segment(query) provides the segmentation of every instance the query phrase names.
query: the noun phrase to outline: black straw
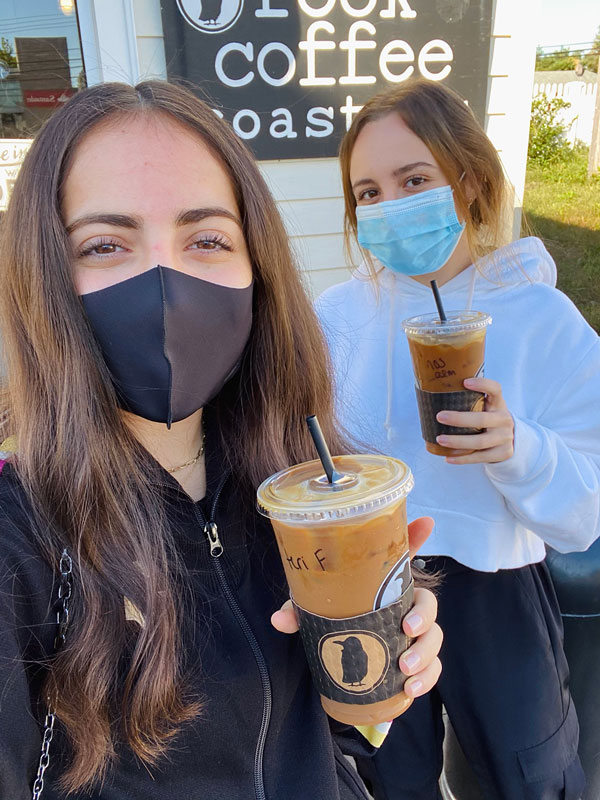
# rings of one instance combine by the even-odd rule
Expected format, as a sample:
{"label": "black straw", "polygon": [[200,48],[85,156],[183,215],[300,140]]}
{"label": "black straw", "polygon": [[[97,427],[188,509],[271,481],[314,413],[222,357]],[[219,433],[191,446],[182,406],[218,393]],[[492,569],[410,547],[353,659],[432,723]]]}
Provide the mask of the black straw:
{"label": "black straw", "polygon": [[324,437],[317,418],[314,414],[305,418],[312,438],[324,469],[329,483],[334,483],[336,473],[330,452]]}
{"label": "black straw", "polygon": [[443,306],[437,283],[435,279],[430,281],[430,282],[438,312],[441,323],[447,322],[447,318]]}

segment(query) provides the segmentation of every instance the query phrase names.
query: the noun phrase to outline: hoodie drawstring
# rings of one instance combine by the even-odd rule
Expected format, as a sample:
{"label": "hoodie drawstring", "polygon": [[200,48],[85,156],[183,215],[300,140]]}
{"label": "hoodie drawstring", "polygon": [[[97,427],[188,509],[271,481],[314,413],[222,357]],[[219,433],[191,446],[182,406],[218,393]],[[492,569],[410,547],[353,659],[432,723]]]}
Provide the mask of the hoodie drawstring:
{"label": "hoodie drawstring", "polygon": [[391,420],[393,396],[393,359],[395,332],[396,294],[396,284],[394,280],[394,284],[390,291],[390,308],[388,330],[387,353],[386,375],[387,391],[386,416],[384,424],[384,428],[386,432],[388,441],[392,440],[393,430],[391,424]]}
{"label": "hoodie drawstring", "polygon": [[466,306],[466,310],[469,311],[471,310],[474,294],[475,284],[478,274],[477,268],[473,265],[473,272],[470,283]]}

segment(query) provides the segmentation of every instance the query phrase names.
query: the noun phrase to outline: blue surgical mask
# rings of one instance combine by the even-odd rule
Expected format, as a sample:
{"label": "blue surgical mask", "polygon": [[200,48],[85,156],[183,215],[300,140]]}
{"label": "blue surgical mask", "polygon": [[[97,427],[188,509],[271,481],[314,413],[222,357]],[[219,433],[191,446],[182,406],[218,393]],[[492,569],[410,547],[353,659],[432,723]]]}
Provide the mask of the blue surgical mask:
{"label": "blue surgical mask", "polygon": [[416,195],[356,208],[359,244],[368,251],[387,267],[396,272],[412,276],[425,274],[437,271],[447,262],[457,245],[465,225],[457,219],[452,190],[449,185],[424,191]]}

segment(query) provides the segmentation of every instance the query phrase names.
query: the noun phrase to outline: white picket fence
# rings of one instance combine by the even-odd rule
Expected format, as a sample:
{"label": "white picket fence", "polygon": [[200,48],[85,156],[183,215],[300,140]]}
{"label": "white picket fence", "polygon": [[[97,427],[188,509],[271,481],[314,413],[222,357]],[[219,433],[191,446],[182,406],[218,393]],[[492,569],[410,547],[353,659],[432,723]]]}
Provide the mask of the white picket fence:
{"label": "white picket fence", "polygon": [[533,89],[533,97],[539,94],[544,94],[549,98],[560,97],[571,104],[570,108],[564,109],[559,112],[559,117],[568,127],[567,139],[572,143],[578,139],[588,145],[591,145],[597,88],[596,73],[586,72],[585,76],[578,78],[574,73],[566,72],[536,72]]}

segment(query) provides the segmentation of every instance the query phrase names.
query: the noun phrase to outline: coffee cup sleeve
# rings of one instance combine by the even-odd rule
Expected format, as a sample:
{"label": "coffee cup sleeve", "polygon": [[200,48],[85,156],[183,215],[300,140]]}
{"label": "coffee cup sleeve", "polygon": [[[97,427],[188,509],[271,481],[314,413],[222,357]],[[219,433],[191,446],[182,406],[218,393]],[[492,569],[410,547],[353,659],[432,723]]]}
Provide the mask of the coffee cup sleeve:
{"label": "coffee cup sleeve", "polygon": [[459,435],[480,433],[482,429],[446,425],[439,422],[436,418],[437,413],[444,410],[455,411],[483,411],[485,397],[483,393],[465,389],[460,391],[450,392],[431,392],[415,387],[423,440],[435,444],[437,435]]}
{"label": "coffee cup sleeve", "polygon": [[348,704],[365,705],[385,700],[401,692],[406,678],[399,668],[398,660],[401,654],[407,650],[413,640],[402,631],[402,621],[413,604],[414,580],[409,585],[397,601],[385,607],[357,616],[341,619],[334,619],[314,614],[294,603],[299,622],[300,633],[315,686],[320,694],[332,700]]}

